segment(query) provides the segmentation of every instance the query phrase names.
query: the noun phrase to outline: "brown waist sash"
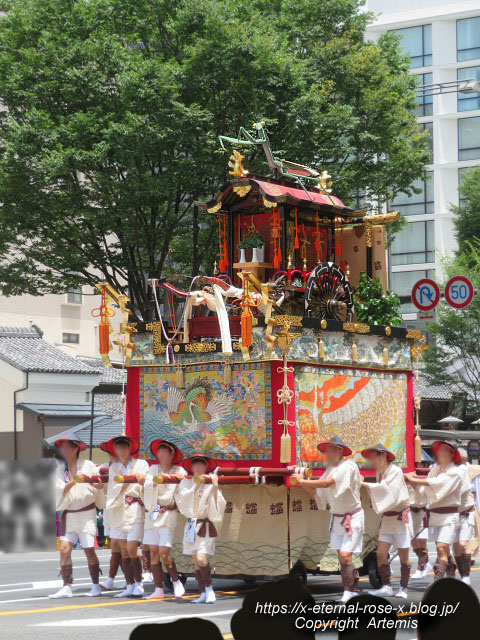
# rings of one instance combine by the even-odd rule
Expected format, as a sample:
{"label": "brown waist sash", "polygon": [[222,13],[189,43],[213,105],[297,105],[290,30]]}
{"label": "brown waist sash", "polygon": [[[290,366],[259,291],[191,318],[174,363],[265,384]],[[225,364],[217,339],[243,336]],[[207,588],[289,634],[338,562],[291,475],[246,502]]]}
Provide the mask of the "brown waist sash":
{"label": "brown waist sash", "polygon": [[351,526],[351,517],[358,512],[362,511],[362,507],[360,507],[355,510],[351,512],[342,514],[338,514],[334,513],[331,515],[334,517],[342,517],[341,525],[345,530],[345,534],[349,536],[353,535],[353,530]]}
{"label": "brown waist sash", "polygon": [[218,536],[217,531],[215,525],[207,518],[203,519],[197,519],[197,523],[201,523],[200,528],[196,535],[200,537],[205,537],[207,532],[207,526],[208,528],[208,535],[213,538]]}
{"label": "brown waist sash", "polygon": [[78,509],[68,509],[63,511],[60,518],[60,536],[65,536],[66,532],[66,521],[68,513],[76,513],[88,511],[97,508],[94,502],[82,508]]}
{"label": "brown waist sash", "polygon": [[125,496],[125,502],[129,505],[133,503],[138,503],[141,505],[140,506],[144,507],[144,504],[141,498],[132,496]]}
{"label": "brown waist sash", "polygon": [[384,512],[383,516],[397,516],[397,520],[401,521],[402,523],[407,524],[409,523],[409,517],[410,507],[407,507],[400,511],[390,511]]}
{"label": "brown waist sash", "polygon": [[447,506],[445,507],[440,507],[424,510],[426,511],[423,522],[424,527],[429,527],[430,513],[443,514],[454,514],[459,512],[459,507]]}

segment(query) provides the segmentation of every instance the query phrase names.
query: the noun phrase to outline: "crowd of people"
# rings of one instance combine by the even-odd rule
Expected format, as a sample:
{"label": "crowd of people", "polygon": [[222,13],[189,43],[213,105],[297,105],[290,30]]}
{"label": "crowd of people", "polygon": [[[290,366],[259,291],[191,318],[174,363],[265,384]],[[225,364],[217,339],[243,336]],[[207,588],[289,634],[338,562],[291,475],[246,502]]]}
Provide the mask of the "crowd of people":
{"label": "crowd of people", "polygon": [[[150,466],[145,460],[134,457],[140,445],[132,436],[121,435],[102,444],[102,449],[109,455],[108,482],[104,484],[95,463],[78,457],[85,444],[68,436],[56,441],[63,461],[56,471],[56,509],[62,512],[60,520],[60,562],[63,585],[51,598],[72,598],[72,548],[79,541],[86,555],[92,583],[91,596],[100,596],[103,590],[111,590],[120,566],[125,578],[124,589],[114,597],[144,597],[143,570],[150,572],[155,588],[147,599],[164,598],[164,568],[171,578],[175,597],[183,597],[185,590],[171,554],[179,512],[186,518],[183,540],[183,553],[192,557],[200,594],[193,603],[215,603],[209,558],[214,555],[217,528],[222,521],[226,504],[214,472],[217,462],[202,453],[195,454],[182,462],[182,452],[173,444],[161,439],[151,442],[151,453],[156,462]],[[426,476],[403,472],[395,462],[395,455],[381,444],[363,450],[361,454],[375,472],[375,477],[362,477],[357,464],[350,458],[352,451],[340,438],[335,437],[317,445],[325,457],[326,469],[321,477],[307,477],[293,472],[292,479],[314,498],[319,509],[330,509],[330,547],[337,551],[343,588],[342,603],[358,594],[359,574],[352,555],[362,553],[365,517],[361,499],[361,488],[366,487],[374,511],[381,516],[378,536],[377,559],[382,586],[370,594],[387,597],[393,596],[389,556],[392,548],[397,548],[400,561],[400,587],[395,597],[408,598],[408,580],[422,578],[433,568],[435,581],[445,576],[454,577],[457,569],[463,583],[470,584],[471,555],[468,546],[475,534],[475,506],[465,452],[449,441],[438,441],[433,444],[435,463]],[[100,585],[100,569],[95,547],[97,509],[103,509],[104,533],[111,539],[111,556],[108,576]],[[427,539],[436,543],[437,558],[433,567],[428,562]],[[411,577],[410,548],[418,557],[418,568]],[[177,483],[159,483],[154,480],[163,474],[173,476]],[[209,474],[212,484],[196,482],[195,477]],[[79,475],[94,479],[90,482],[75,482]],[[131,482],[114,482],[118,476],[131,478]],[[143,567],[138,545],[142,545]]]}

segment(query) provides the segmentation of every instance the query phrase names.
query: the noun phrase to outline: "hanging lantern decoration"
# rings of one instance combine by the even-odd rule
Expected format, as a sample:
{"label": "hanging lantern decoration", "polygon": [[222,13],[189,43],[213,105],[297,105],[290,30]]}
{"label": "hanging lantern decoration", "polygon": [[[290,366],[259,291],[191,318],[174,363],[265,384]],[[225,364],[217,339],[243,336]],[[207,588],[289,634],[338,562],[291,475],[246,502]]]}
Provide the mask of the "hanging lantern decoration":
{"label": "hanging lantern decoration", "polygon": [[274,252],[274,256],[273,263],[275,269],[279,268],[282,261],[282,257],[280,245],[281,241],[280,218],[279,208],[274,208],[272,211],[272,220],[270,224],[271,228],[272,228],[271,235],[273,243]]}
{"label": "hanging lantern decoration", "polygon": [[[298,231],[298,225],[297,208],[295,208],[295,234],[294,247],[296,250],[300,248],[299,242]],[[317,215],[318,217],[318,212]]]}

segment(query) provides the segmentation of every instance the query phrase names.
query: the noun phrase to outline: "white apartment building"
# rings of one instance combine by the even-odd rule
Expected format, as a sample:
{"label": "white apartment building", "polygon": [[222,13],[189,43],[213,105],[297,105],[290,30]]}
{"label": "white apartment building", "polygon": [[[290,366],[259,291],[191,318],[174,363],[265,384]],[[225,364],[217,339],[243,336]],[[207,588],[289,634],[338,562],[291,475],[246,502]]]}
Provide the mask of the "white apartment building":
{"label": "white apartment building", "polygon": [[[480,93],[465,94],[453,92],[440,95],[418,97],[416,112],[420,126],[431,133],[432,162],[426,168],[426,177],[415,182],[422,192],[409,198],[404,195],[397,196],[389,207],[393,210],[400,210],[410,223],[395,239],[390,252],[390,287],[402,297],[404,319],[422,328],[423,324],[409,298],[413,284],[422,277],[441,277],[441,258],[451,254],[456,247],[450,207],[459,204],[458,185],[464,170],[480,164]],[[367,9],[378,15],[375,21],[368,29],[367,38],[376,39],[382,33],[392,31],[403,37],[401,43],[405,53],[411,55],[411,73],[419,75],[419,85],[430,85],[470,79],[480,80],[480,0],[461,1],[439,0],[367,0]]]}
{"label": "white apartment building", "polygon": [[100,306],[100,296],[89,288],[85,286],[63,294],[53,294],[38,296],[25,295],[8,297],[0,296],[0,326],[29,327],[36,324],[43,332],[44,340],[51,344],[62,348],[64,352],[74,358],[78,356],[94,357],[98,356],[98,318],[91,315],[92,310]]}

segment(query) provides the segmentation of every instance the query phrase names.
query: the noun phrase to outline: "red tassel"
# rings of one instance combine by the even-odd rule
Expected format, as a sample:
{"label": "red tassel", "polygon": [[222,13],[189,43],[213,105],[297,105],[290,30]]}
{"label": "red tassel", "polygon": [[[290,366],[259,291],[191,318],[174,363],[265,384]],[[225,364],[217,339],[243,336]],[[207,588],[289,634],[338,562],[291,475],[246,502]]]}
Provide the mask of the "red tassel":
{"label": "red tassel", "polygon": [[224,244],[224,249],[223,247],[224,255],[224,266],[227,267],[230,265],[228,257],[227,244],[225,239]]}
{"label": "red tassel", "polygon": [[108,322],[101,321],[99,324],[99,346],[100,354],[104,355],[108,354],[110,349],[109,338],[109,326]]}
{"label": "red tassel", "polygon": [[224,258],[220,258],[219,263],[219,267],[220,273],[225,273],[225,263],[223,259]]}
{"label": "red tassel", "polygon": [[278,269],[279,267],[279,260],[277,255],[274,256],[273,264],[275,269]]}
{"label": "red tassel", "polygon": [[279,266],[282,261],[282,255],[281,250],[279,245],[278,254],[278,258]]}
{"label": "red tassel", "polygon": [[295,208],[295,234],[294,247],[295,249],[299,249],[300,245],[299,246],[298,229],[297,210],[297,208]]}

